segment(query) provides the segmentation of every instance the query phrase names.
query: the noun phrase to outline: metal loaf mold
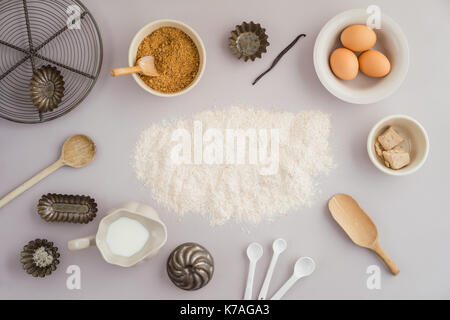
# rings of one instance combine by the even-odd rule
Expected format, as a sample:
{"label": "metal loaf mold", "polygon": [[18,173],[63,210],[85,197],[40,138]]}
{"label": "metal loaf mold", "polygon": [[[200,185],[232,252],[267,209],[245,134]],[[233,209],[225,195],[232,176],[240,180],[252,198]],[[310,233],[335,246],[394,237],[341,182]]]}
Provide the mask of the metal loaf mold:
{"label": "metal loaf mold", "polygon": [[59,222],[82,223],[86,224],[93,220],[96,216],[97,209],[97,205],[94,199],[88,196],[80,195],[72,195],[49,193],[41,197],[37,206],[38,212],[41,218],[49,222]]}

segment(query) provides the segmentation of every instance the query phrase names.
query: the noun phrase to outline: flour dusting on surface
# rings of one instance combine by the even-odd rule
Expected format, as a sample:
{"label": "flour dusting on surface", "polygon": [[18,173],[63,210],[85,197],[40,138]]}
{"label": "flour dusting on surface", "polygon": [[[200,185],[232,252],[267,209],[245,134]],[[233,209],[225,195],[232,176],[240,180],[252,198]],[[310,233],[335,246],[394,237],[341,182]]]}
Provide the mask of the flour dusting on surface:
{"label": "flour dusting on surface", "polygon": [[[207,217],[212,225],[223,224],[230,220],[240,223],[257,223],[263,220],[271,220],[294,209],[310,206],[318,190],[317,179],[319,175],[328,173],[335,166],[329,151],[330,120],[328,115],[318,111],[303,111],[295,114],[287,112],[275,112],[246,108],[230,107],[223,110],[209,110],[201,112],[186,120],[175,120],[152,125],[141,133],[136,146],[134,157],[134,167],[137,178],[149,187],[151,196],[162,206],[182,216],[187,213],[198,213]],[[278,169],[275,174],[261,175],[262,164],[232,164],[226,163],[220,164],[192,163],[175,164],[171,157],[172,150],[176,144],[172,139],[174,130],[182,128],[193,134],[195,122],[201,122],[203,133],[211,128],[220,130],[224,132],[228,129],[240,130],[254,129],[258,130],[275,129],[279,130]]]}

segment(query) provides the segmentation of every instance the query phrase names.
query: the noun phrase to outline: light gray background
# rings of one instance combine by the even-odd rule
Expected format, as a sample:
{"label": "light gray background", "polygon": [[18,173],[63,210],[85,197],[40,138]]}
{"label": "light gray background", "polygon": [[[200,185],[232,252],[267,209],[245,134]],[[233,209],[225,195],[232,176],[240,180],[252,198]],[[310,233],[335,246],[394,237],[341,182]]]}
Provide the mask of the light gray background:
{"label": "light gray background", "polygon": [[[258,264],[254,292],[258,293],[271,256],[271,242],[279,236],[288,240],[288,249],[281,257],[269,291],[270,296],[290,275],[297,257],[308,254],[318,262],[316,272],[293,288],[286,298],[293,299],[333,298],[344,299],[450,298],[450,268],[449,245],[450,217],[447,206],[450,157],[448,138],[450,109],[448,103],[450,65],[449,61],[450,37],[449,2],[445,0],[427,1],[277,1],[145,0],[119,1],[83,0],[98,22],[103,37],[104,61],[100,78],[90,95],[80,106],[62,118],[38,125],[22,125],[0,119],[0,196],[57,159],[62,142],[72,134],[81,132],[91,136],[97,145],[98,153],[94,162],[84,169],[62,168],[0,210],[0,298],[42,298],[237,299],[242,299],[247,272],[246,247],[252,240],[261,243],[266,252]],[[234,223],[212,229],[206,220],[194,215],[180,219],[173,213],[159,208],[135,179],[130,163],[130,156],[139,133],[151,123],[176,117],[187,117],[196,112],[216,106],[226,107],[233,104],[272,108],[295,112],[309,108],[332,113],[332,150],[339,167],[322,181],[322,192],[312,208],[289,214],[273,223],[264,223],[247,232]],[[371,105],[353,105],[342,102],[327,92],[318,80],[313,67],[312,54],[315,39],[320,29],[331,17],[347,9],[365,7],[376,3],[401,26],[409,40],[411,60],[408,76],[399,91],[384,101]],[[136,31],[149,22],[161,18],[178,19],[193,27],[203,39],[207,52],[206,71],[198,86],[188,94],[170,99],[154,97],[140,88],[131,77],[111,78],[108,73],[110,68],[127,64],[128,46]],[[154,206],[168,227],[168,242],[155,258],[128,270],[105,263],[96,248],[70,253],[66,248],[67,240],[95,233],[99,220],[104,213],[126,200],[134,200]],[[371,163],[366,153],[366,137],[373,124],[385,116],[398,113],[409,115],[419,120],[427,130],[431,141],[430,157],[422,169],[409,177],[391,177],[380,172]],[[392,276],[375,254],[354,245],[332,219],[326,205],[331,195],[342,192],[353,195],[378,225],[381,244],[402,270],[398,276]],[[185,292],[174,287],[166,275],[165,264],[170,251],[177,245],[187,241],[199,242],[208,248],[216,260],[215,276],[208,286],[196,292]],[[89,225],[49,224],[36,215],[35,206],[41,195],[49,192],[91,195],[98,201],[99,217]],[[263,59],[245,63],[234,58],[227,47],[227,37],[236,24],[251,20],[261,23],[268,31],[270,46]],[[61,263],[55,273],[45,279],[33,279],[21,269],[19,254],[24,244],[37,237],[44,237],[54,241],[61,250]],[[299,33],[308,34],[284,58],[277,67],[254,87],[250,84],[257,75],[269,66],[275,56]],[[66,290],[66,268],[74,263],[82,269],[82,290]],[[366,289],[366,267],[374,264],[381,266],[382,290]]]}

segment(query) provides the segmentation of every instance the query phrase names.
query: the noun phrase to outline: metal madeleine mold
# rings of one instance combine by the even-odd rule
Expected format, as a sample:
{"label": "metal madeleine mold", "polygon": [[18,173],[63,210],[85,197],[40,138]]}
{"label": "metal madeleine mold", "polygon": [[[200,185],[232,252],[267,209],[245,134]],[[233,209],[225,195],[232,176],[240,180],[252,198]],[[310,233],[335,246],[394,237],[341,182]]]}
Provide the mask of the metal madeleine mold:
{"label": "metal madeleine mold", "polygon": [[209,251],[202,246],[196,243],[184,243],[173,250],[168,259],[167,264],[167,269],[168,275],[172,282],[178,287],[182,289],[191,291],[200,289],[209,283],[214,273],[214,261]]}
{"label": "metal madeleine mold", "polygon": [[244,22],[240,25],[237,25],[235,29],[231,33],[231,37],[229,37],[229,46],[232,52],[238,59],[243,58],[245,62],[250,59],[253,61],[257,58],[261,58],[262,53],[267,52],[265,47],[269,46],[268,37],[266,33],[264,28],[262,28],[260,24],[255,24],[252,20],[250,23]]}
{"label": "metal madeleine mold", "polygon": [[58,107],[64,95],[64,83],[62,75],[58,69],[49,65],[46,65],[34,71],[30,85],[30,97],[34,106],[38,108],[39,112],[46,112],[51,111]]}
{"label": "metal madeleine mold", "polygon": [[42,196],[37,206],[38,213],[42,218],[48,222],[59,222],[82,223],[86,224],[93,220],[96,216],[97,209],[97,205],[94,199],[88,196],[80,195],[70,195],[50,193]]}

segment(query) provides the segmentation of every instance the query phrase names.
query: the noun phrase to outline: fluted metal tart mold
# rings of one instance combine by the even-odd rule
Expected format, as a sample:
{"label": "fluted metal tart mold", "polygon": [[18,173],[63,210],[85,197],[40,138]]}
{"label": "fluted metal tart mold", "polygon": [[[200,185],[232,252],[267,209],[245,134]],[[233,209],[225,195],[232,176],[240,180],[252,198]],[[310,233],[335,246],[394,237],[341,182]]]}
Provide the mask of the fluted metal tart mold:
{"label": "fluted metal tart mold", "polygon": [[94,199],[88,196],[80,195],[73,195],[49,193],[50,194],[43,195],[39,201],[37,207],[37,211],[41,218],[49,222],[64,222],[85,224],[90,222],[96,217],[97,205]]}
{"label": "fluted metal tart mold", "polygon": [[60,255],[58,252],[58,248],[51,242],[45,239],[35,239],[24,246],[23,250],[21,253],[21,261],[23,268],[26,272],[34,277],[40,277],[42,278],[49,275],[56,270],[58,264]]}
{"label": "fluted metal tart mold", "polygon": [[257,24],[252,21],[250,23],[244,22],[240,25],[237,25],[235,29],[231,32],[231,36],[229,38],[229,46],[233,54],[239,59],[243,58],[245,62],[249,60],[253,61],[257,58],[261,58],[262,54],[266,52],[267,45],[269,47],[268,37],[264,30],[259,23]]}
{"label": "fluted metal tart mold", "polygon": [[64,84],[63,77],[58,69],[49,65],[46,65],[34,71],[30,85],[30,97],[34,106],[41,112],[47,112],[56,109],[62,100],[64,93]]}
{"label": "fluted metal tart mold", "polygon": [[189,242],[191,243],[184,243],[173,250],[168,259],[167,264],[167,269],[168,275],[172,282],[178,287],[184,290],[197,290],[208,284],[212,277],[214,272],[214,261],[209,251],[199,244]]}

